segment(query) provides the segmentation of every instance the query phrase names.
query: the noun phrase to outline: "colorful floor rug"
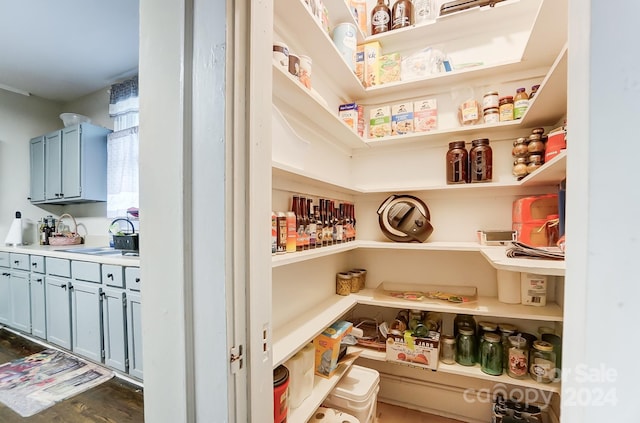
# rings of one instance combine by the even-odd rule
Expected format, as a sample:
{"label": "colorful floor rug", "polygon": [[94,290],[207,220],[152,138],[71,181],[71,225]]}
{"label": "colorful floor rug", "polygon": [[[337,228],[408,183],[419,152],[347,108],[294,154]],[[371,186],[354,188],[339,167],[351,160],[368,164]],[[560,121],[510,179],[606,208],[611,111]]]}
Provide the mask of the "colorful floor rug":
{"label": "colorful floor rug", "polygon": [[52,349],[47,349],[38,353],[0,365],[0,401],[23,417],[29,417],[61,401],[98,385],[108,380],[114,376],[113,372],[95,364],[80,359],[64,352]]}

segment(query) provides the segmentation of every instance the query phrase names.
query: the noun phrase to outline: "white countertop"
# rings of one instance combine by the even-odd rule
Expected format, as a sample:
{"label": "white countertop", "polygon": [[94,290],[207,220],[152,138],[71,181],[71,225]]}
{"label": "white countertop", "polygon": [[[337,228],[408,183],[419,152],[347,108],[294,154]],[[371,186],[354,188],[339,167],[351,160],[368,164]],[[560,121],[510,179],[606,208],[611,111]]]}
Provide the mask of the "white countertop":
{"label": "white countertop", "polygon": [[126,266],[139,266],[139,256],[125,255],[94,255],[78,253],[74,253],[60,250],[67,250],[75,248],[81,249],[85,248],[100,247],[100,246],[87,245],[51,246],[33,244],[35,245],[11,246],[0,246],[0,252],[18,253],[52,257],[84,261],[95,262],[99,263]]}

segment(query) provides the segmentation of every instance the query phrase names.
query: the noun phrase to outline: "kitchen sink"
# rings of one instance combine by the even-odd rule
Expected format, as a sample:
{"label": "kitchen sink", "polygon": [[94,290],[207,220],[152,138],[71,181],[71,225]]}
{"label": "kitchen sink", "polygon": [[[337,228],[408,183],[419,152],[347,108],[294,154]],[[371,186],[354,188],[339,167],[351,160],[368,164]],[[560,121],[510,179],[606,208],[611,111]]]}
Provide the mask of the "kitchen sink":
{"label": "kitchen sink", "polygon": [[95,255],[103,256],[108,255],[121,255],[123,254],[122,250],[117,250],[113,248],[109,247],[78,247],[80,248],[61,249],[57,251],[80,254]]}

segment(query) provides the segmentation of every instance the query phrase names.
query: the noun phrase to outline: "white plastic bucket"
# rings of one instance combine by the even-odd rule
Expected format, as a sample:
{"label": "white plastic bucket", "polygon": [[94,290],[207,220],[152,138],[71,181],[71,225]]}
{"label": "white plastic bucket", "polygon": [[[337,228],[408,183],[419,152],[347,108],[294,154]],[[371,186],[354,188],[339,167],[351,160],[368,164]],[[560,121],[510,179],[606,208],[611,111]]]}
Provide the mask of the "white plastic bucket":
{"label": "white plastic bucket", "polygon": [[357,418],[360,423],[374,423],[377,407],[377,396],[379,389],[379,375],[378,371],[357,365],[353,365],[346,375],[344,376],[334,389],[327,397],[323,405],[326,407],[334,408],[352,415]]}

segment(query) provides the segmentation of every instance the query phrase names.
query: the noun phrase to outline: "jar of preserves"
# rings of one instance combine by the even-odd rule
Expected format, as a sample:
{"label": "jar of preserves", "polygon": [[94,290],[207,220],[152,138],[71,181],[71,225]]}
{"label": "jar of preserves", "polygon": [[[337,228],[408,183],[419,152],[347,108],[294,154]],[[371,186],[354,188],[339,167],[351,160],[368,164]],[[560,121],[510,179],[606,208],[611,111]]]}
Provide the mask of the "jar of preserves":
{"label": "jar of preserves", "polygon": [[492,150],[489,144],[489,139],[484,138],[482,139],[477,139],[472,141],[472,147],[469,154],[470,170],[470,182],[488,182],[492,180]]}
{"label": "jar of preserves", "polygon": [[520,157],[527,157],[529,153],[528,148],[528,139],[525,137],[519,137],[513,142],[512,156],[517,158]]}
{"label": "jar of preserves", "polygon": [[531,174],[543,164],[543,158],[541,155],[535,154],[531,154],[529,157],[529,161],[527,165],[527,170],[528,174]]}
{"label": "jar of preserves", "polygon": [[519,179],[522,178],[528,174],[528,158],[524,157],[518,157],[514,162],[513,168],[512,172],[515,177]]}
{"label": "jar of preserves", "polygon": [[456,359],[456,339],[452,336],[448,335],[444,335],[440,338],[441,342],[440,359],[443,363],[448,364],[454,364]]}
{"label": "jar of preserves", "polygon": [[510,121],[514,119],[514,101],[513,96],[506,96],[499,99],[499,107],[500,121]]}
{"label": "jar of preserves", "polygon": [[537,92],[540,86],[539,84],[535,84],[537,85],[533,85],[531,89],[531,93],[529,96],[529,100],[531,101],[533,99]]}
{"label": "jar of preserves", "polygon": [[545,150],[545,146],[541,134],[531,134],[529,137],[529,141],[527,145],[528,152],[532,154],[544,154]]}
{"label": "jar of preserves", "polygon": [[483,337],[483,342],[481,348],[480,359],[481,369],[484,373],[497,376],[502,374],[503,368],[503,350],[500,336],[495,333],[486,333]]}
{"label": "jar of preserves", "polygon": [[529,352],[526,339],[520,336],[515,336],[513,335],[508,337],[509,346],[506,358],[507,375],[516,379],[521,379],[527,376],[529,369],[528,363],[529,359]]}
{"label": "jar of preserves", "polygon": [[485,93],[483,97],[483,110],[485,110],[495,108],[499,108],[499,95],[497,91],[491,91],[486,93]]}
{"label": "jar of preserves", "polygon": [[447,184],[466,183],[468,172],[468,153],[465,146],[465,141],[455,141],[449,143],[449,149],[446,155],[446,170]]}
{"label": "jar of preserves", "polygon": [[495,107],[497,108],[489,108],[484,110],[484,123],[498,123],[499,121],[499,108]]}
{"label": "jar of preserves", "polygon": [[555,378],[556,356],[553,350],[553,345],[544,341],[534,341],[529,364],[529,372],[532,379],[542,383],[551,383]]}
{"label": "jar of preserves", "polygon": [[529,106],[529,96],[526,92],[526,88],[518,88],[516,91],[516,95],[514,98],[514,119],[520,119],[523,117]]}
{"label": "jar of preserves", "polygon": [[472,366],[475,364],[476,348],[476,341],[473,330],[468,327],[461,327],[457,336],[456,343],[456,363],[466,366]]}

